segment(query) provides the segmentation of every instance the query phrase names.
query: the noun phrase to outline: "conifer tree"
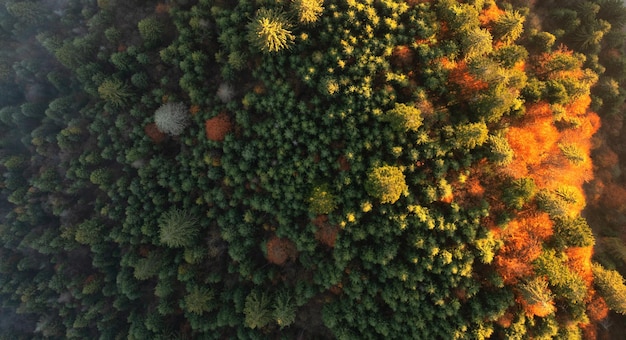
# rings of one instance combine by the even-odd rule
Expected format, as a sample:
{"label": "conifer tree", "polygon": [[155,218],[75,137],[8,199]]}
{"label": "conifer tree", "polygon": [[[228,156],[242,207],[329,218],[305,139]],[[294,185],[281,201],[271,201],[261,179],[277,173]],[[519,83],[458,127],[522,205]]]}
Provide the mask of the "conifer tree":
{"label": "conifer tree", "polygon": [[197,218],[187,211],[173,208],[161,216],[158,222],[160,230],[159,237],[161,243],[171,248],[175,248],[188,247],[196,240],[198,233]]}
{"label": "conifer tree", "polygon": [[256,46],[260,50],[265,53],[273,53],[288,48],[294,42],[295,38],[290,30],[291,25],[283,12],[276,10],[263,8],[258,10],[254,19],[248,26],[248,39],[252,45]]}

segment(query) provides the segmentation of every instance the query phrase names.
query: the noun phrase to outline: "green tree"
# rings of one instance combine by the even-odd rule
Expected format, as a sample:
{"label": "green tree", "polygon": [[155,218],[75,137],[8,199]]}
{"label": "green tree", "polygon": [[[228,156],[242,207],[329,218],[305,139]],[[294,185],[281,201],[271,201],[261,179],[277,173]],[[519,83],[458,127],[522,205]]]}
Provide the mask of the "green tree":
{"label": "green tree", "polygon": [[484,122],[477,122],[475,123],[471,123],[459,125],[455,127],[454,132],[454,136],[452,140],[452,144],[454,148],[459,149],[466,150],[470,150],[482,145],[487,141],[488,137],[488,128]]}
{"label": "green tree", "polygon": [[158,42],[162,37],[164,29],[163,25],[154,17],[149,17],[143,19],[139,21],[137,25],[141,36],[144,40],[147,45],[152,45]]}
{"label": "green tree", "polygon": [[593,246],[595,242],[591,229],[584,218],[580,217],[573,218],[569,217],[563,217],[555,219],[554,228],[553,240],[558,247],[582,247]]}
{"label": "green tree", "polygon": [[108,79],[101,83],[97,90],[100,98],[106,101],[115,107],[123,106],[127,100],[130,96],[129,90],[128,86],[118,79],[114,78],[112,79]]}
{"label": "green tree", "polygon": [[256,291],[252,291],[246,298],[244,308],[244,312],[245,318],[244,322],[246,326],[253,329],[258,328],[262,328],[272,321],[272,313],[270,309],[270,300],[265,293],[260,293]]}
{"label": "green tree", "polygon": [[194,285],[193,287],[184,298],[184,308],[191,313],[200,315],[206,312],[211,311],[214,307],[213,302],[214,298],[214,294],[212,290],[208,287],[201,287]]}
{"label": "green tree", "polygon": [[287,291],[280,291],[276,296],[275,301],[273,307],[273,317],[281,329],[292,324],[295,320],[296,314],[296,307],[289,294]]}
{"label": "green tree", "polygon": [[559,148],[564,156],[572,163],[575,165],[579,165],[585,162],[586,158],[586,153],[574,144],[558,144]]}
{"label": "green tree", "polygon": [[624,283],[624,278],[615,270],[606,269],[599,264],[593,262],[592,268],[594,279],[594,283],[601,295],[605,300],[609,308],[614,311],[621,314],[626,314],[626,286]]}
{"label": "green tree", "polygon": [[518,287],[523,298],[530,305],[535,305],[541,310],[542,314],[549,314],[554,311],[554,306],[552,305],[553,295],[548,286],[548,281],[544,278],[538,277],[521,284]]}
{"label": "green tree", "polygon": [[330,192],[328,184],[314,187],[314,188],[310,197],[309,198],[309,210],[313,213],[318,215],[321,214],[328,214],[332,212],[336,207],[336,197]]}
{"label": "green tree", "polygon": [[258,48],[265,53],[277,52],[287,48],[294,42],[295,37],[290,30],[291,25],[283,12],[276,10],[263,8],[258,10],[254,19],[248,26],[248,39],[250,43]]}
{"label": "green tree", "polygon": [[189,212],[175,208],[172,208],[161,216],[158,223],[160,230],[159,237],[161,243],[171,248],[176,248],[187,247],[193,244],[197,237],[199,232],[197,222],[197,218]]}
{"label": "green tree", "polygon": [[367,179],[365,183],[365,189],[369,195],[380,199],[381,203],[394,203],[399,199],[401,194],[408,190],[404,174],[400,168],[395,166],[386,165],[382,166],[376,167],[369,171]]}
{"label": "green tree", "polygon": [[421,115],[421,111],[417,108],[413,106],[408,105],[401,103],[396,103],[393,109],[387,111],[383,117],[383,119],[389,122],[396,131],[404,132],[411,131],[417,131],[422,125],[423,119]]}
{"label": "green tree", "polygon": [[514,42],[523,32],[523,26],[525,19],[524,15],[516,11],[507,10],[503,15],[499,17],[496,21],[493,29],[495,37],[506,44],[510,44]]}
{"label": "green tree", "polygon": [[509,206],[515,209],[520,209],[529,201],[533,198],[537,190],[533,178],[520,178],[511,181],[511,182],[505,185],[503,192],[503,201]]}
{"label": "green tree", "polygon": [[157,127],[161,132],[174,136],[180,135],[190,122],[190,119],[187,108],[183,103],[165,103],[155,111],[154,120]]}
{"label": "green tree", "polygon": [[514,153],[506,138],[499,136],[495,135],[491,135],[488,137],[488,141],[491,153],[491,160],[498,165],[505,166],[511,163],[513,159]]}

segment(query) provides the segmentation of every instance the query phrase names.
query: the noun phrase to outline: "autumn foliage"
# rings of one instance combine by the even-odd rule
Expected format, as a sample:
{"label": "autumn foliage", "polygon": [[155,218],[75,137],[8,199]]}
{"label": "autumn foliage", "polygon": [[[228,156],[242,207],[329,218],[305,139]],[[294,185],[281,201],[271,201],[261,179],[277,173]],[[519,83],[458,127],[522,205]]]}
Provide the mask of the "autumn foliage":
{"label": "autumn foliage", "polygon": [[206,135],[209,140],[216,141],[223,141],[227,133],[231,130],[232,126],[230,119],[226,113],[223,112],[218,115],[210,119],[206,120],[205,125]]}
{"label": "autumn foliage", "polygon": [[295,260],[297,256],[297,251],[296,246],[293,242],[288,239],[284,238],[279,238],[274,236],[268,240],[266,245],[267,251],[267,258],[269,262],[275,264],[279,265],[283,265],[289,260]]}

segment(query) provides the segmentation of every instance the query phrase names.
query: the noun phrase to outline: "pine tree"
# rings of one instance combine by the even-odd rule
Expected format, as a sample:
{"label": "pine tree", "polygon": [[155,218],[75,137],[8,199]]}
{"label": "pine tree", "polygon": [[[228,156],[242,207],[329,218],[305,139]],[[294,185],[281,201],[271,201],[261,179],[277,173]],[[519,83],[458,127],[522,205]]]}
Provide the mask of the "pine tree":
{"label": "pine tree", "polygon": [[159,224],[160,232],[159,237],[161,243],[171,248],[176,248],[187,247],[193,244],[198,235],[197,217],[186,211],[173,208],[163,214],[159,220]]}
{"label": "pine tree", "polygon": [[265,293],[260,293],[256,291],[253,291],[246,297],[244,309],[245,321],[245,326],[253,329],[258,328],[262,328],[268,324],[272,319],[272,314],[269,308],[270,306],[270,301]]}
{"label": "pine tree", "polygon": [[186,310],[192,313],[200,315],[205,312],[211,311],[214,307],[212,303],[214,299],[214,293],[210,288],[206,287],[201,287],[194,285],[193,287],[184,298],[184,306]]}
{"label": "pine tree", "polygon": [[592,268],[595,285],[602,296],[605,300],[609,308],[614,311],[621,314],[626,314],[626,286],[624,283],[624,278],[615,270],[606,269],[599,264],[593,263]]}
{"label": "pine tree", "polygon": [[273,317],[281,329],[292,324],[295,320],[296,314],[296,307],[289,294],[287,291],[282,291],[277,294],[275,300],[273,307]]}
{"label": "pine tree", "polygon": [[130,95],[128,87],[121,80],[113,78],[115,79],[108,79],[101,83],[97,90],[100,97],[102,99],[113,105],[115,107],[123,106]]}

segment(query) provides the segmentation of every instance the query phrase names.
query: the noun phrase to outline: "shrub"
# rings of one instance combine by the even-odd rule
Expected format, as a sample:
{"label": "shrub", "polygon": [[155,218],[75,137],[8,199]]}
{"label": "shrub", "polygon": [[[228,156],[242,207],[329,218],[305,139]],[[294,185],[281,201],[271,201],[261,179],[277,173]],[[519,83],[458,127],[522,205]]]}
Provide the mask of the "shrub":
{"label": "shrub", "polygon": [[166,103],[156,110],[154,117],[155,122],[158,129],[163,132],[173,136],[176,136],[182,133],[189,123],[189,117],[186,106],[182,103]]}
{"label": "shrub", "polygon": [[365,188],[368,194],[381,200],[381,203],[394,203],[399,199],[401,194],[408,189],[404,175],[399,167],[386,165],[374,168],[369,172],[368,177],[365,183]]}
{"label": "shrub", "polygon": [[248,26],[249,31],[248,38],[251,44],[259,48],[262,52],[266,53],[277,52],[290,46],[294,42],[295,38],[289,29],[291,26],[283,12],[263,8],[258,10],[254,19]]}

